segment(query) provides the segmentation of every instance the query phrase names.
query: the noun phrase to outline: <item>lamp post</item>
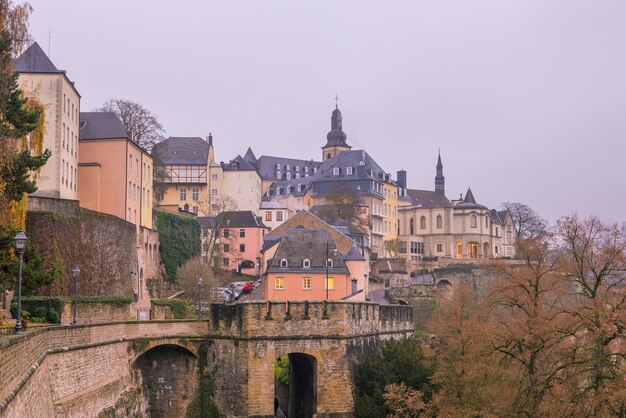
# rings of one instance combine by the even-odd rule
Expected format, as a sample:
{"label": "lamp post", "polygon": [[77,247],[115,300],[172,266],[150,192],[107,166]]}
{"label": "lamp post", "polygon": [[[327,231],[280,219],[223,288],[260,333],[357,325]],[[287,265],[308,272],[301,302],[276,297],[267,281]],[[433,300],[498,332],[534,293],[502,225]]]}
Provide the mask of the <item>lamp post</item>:
{"label": "lamp post", "polygon": [[329,285],[328,281],[329,277],[329,267],[328,263],[329,255],[329,244],[327,240],[326,245],[326,259],[325,263],[326,267],[326,277],[325,281],[326,295],[326,300],[328,300],[329,296]]}
{"label": "lamp post", "polygon": [[23,255],[27,241],[27,237],[22,229],[16,235],[14,239],[15,243],[15,247],[18,254],[19,260],[18,287],[18,296],[17,315],[15,331],[15,334],[21,334],[23,331],[21,320],[21,299],[22,277],[22,269]]}
{"label": "lamp post", "polygon": [[203,278],[199,276],[197,278],[197,311],[198,319],[202,318],[201,317],[201,309],[200,302],[201,304],[200,291],[201,287],[203,283]]}
{"label": "lamp post", "polygon": [[72,324],[75,325],[77,324],[77,283],[80,272],[80,270],[77,266],[72,269],[72,274],[74,281],[74,288],[73,309],[73,320]]}

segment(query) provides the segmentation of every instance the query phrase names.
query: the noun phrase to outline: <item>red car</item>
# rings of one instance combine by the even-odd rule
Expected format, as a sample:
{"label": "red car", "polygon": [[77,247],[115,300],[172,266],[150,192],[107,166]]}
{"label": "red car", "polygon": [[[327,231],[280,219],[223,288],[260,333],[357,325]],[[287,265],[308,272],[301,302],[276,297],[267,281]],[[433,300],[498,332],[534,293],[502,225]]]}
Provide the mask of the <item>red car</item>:
{"label": "red car", "polygon": [[242,289],[242,293],[249,293],[252,291],[253,287],[253,282],[251,281],[249,281],[245,283]]}

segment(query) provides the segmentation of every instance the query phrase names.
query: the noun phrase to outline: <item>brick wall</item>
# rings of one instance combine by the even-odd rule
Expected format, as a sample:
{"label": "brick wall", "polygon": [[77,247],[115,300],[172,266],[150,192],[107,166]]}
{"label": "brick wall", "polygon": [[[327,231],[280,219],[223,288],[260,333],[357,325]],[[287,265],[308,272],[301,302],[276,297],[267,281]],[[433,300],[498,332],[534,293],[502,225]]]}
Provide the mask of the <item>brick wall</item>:
{"label": "brick wall", "polygon": [[[135,318],[135,313],[131,308],[131,304],[95,303],[85,303],[77,302],[77,322],[80,324],[85,324],[128,321]],[[72,323],[73,319],[73,302],[65,302],[61,318],[61,325],[68,325]]]}

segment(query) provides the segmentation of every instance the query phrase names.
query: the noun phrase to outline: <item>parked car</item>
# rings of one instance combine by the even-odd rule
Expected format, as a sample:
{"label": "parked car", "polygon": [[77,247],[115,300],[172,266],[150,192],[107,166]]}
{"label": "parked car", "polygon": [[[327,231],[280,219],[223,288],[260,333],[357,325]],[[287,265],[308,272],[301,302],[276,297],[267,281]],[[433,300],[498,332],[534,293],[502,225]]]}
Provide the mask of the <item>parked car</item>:
{"label": "parked car", "polygon": [[245,283],[242,289],[242,293],[250,293],[253,289],[253,282],[251,281],[249,281]]}
{"label": "parked car", "polygon": [[236,299],[235,295],[231,289],[222,287],[217,289],[214,296],[216,300],[226,302],[231,302],[235,300]]}
{"label": "parked car", "polygon": [[245,284],[245,282],[234,282],[229,285],[229,289],[234,293],[235,297],[235,300],[239,298],[243,292],[242,290]]}

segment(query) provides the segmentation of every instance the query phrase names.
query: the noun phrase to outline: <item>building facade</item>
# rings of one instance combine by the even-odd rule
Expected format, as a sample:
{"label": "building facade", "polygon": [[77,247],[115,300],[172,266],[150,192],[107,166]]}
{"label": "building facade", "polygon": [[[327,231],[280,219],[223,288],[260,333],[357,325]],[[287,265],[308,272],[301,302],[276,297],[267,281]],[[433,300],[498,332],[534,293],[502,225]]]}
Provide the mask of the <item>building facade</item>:
{"label": "building facade", "polygon": [[38,190],[33,195],[76,200],[78,195],[79,129],[80,96],[74,84],[68,77],[66,71],[57,69],[38,44],[35,42],[15,60],[15,68],[19,75],[18,83],[26,94],[37,97],[45,107],[46,130],[44,136],[43,149],[49,149],[52,155],[41,169],[37,179]]}

